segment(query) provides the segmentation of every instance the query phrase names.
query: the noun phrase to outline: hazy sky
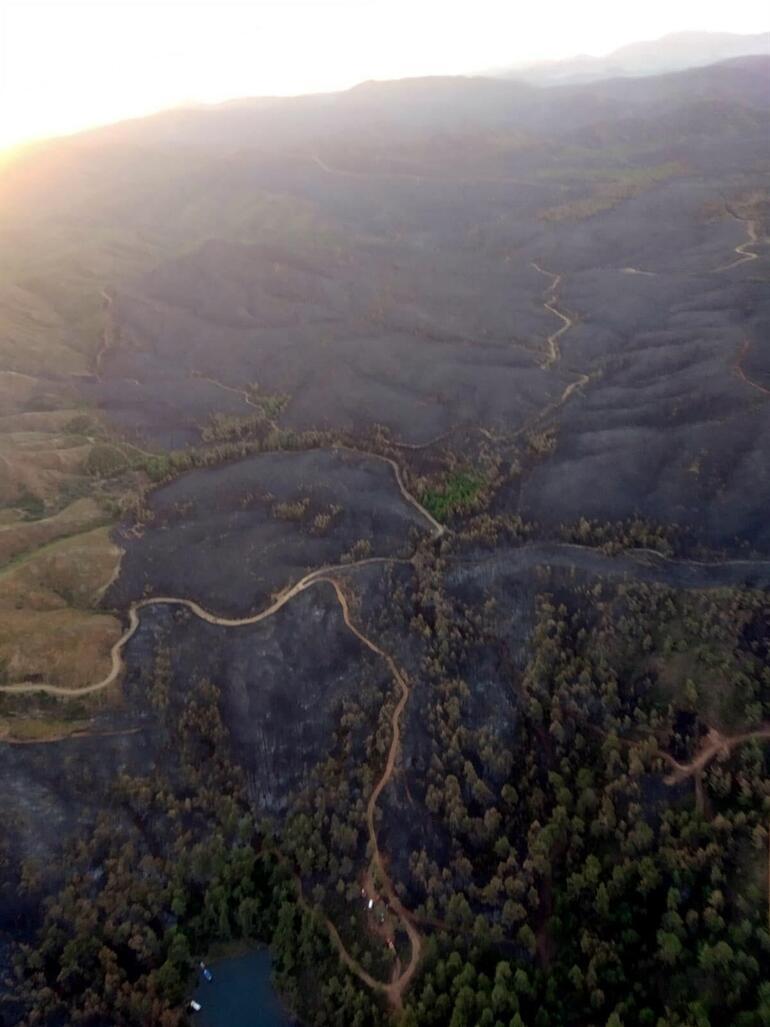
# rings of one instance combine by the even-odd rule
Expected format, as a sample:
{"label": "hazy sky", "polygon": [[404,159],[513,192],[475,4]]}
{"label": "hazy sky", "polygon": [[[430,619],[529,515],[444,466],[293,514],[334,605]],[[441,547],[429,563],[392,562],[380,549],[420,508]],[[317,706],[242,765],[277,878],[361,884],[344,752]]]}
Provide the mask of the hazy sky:
{"label": "hazy sky", "polygon": [[757,33],[770,27],[767,0],[647,0],[633,5],[617,0],[385,0],[9,0],[0,0],[0,145],[70,131],[191,101],[213,102],[238,96],[295,93],[345,88],[365,79],[441,73],[462,73],[532,59],[569,56],[579,52],[601,54],[625,43],[689,28]]}

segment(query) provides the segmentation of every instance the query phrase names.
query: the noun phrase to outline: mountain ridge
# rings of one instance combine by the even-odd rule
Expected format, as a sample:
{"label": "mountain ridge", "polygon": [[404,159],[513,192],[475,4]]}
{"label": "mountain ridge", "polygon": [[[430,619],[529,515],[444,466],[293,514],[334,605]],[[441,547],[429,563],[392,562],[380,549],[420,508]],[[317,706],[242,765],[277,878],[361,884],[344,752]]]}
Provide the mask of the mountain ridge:
{"label": "mountain ridge", "polygon": [[488,70],[487,75],[525,82],[533,85],[548,86],[588,83],[610,78],[650,76],[702,67],[743,56],[765,55],[770,53],[770,32],[746,34],[694,31],[684,31],[665,35],[653,40],[646,40],[627,44],[601,56],[581,54],[569,58],[530,63],[526,62]]}

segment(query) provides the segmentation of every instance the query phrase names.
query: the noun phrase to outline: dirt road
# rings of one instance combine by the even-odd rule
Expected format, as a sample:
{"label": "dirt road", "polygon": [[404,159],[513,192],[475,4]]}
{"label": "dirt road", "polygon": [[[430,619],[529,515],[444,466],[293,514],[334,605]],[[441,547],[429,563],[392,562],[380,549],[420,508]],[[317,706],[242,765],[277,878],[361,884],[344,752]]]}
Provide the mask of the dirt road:
{"label": "dirt road", "polygon": [[[562,275],[548,271],[533,260],[529,264],[541,274],[552,279],[551,284],[546,290],[543,305],[545,309],[559,318],[563,323],[557,331],[547,337],[547,352],[540,365],[542,369],[548,369],[562,359],[558,340],[575,324],[574,319],[556,307],[558,289],[562,280]],[[559,399],[548,404],[524,425],[514,433],[514,438],[527,433],[562,407],[573,394],[591,382],[592,375],[576,372],[577,378],[565,387]]]}
{"label": "dirt road", "polygon": [[194,600],[181,597],[165,596],[150,597],[133,603],[128,612],[129,624],[122,636],[116,641],[111,650],[111,670],[102,680],[79,688],[68,688],[37,682],[23,682],[0,686],[0,692],[12,694],[41,693],[66,698],[75,698],[101,691],[115,682],[124,668],[123,650],[138,628],[140,621],[139,614],[142,609],[157,605],[177,606],[187,608],[199,618],[211,624],[226,627],[237,627],[254,625],[272,616],[297,595],[316,582],[319,578],[334,571],[340,572],[357,567],[385,563],[406,563],[410,561],[386,557],[373,557],[351,563],[320,568],[306,575],[297,582],[280,593],[268,607],[258,613],[240,618],[222,617],[207,610]]}
{"label": "dirt road", "polygon": [[759,242],[758,223],[756,220],[752,219],[741,218],[727,207],[727,212],[736,220],[746,223],[747,237],[745,241],[734,248],[734,253],[738,254],[738,258],[715,269],[717,271],[726,271],[747,262],[753,261],[758,259],[758,254],[750,250],[749,247],[753,247]]}
{"label": "dirt road", "polygon": [[[373,862],[381,887],[410,940],[411,951],[409,963],[399,976],[387,984],[375,981],[346,951],[340,937],[331,923],[327,922],[334,941],[347,965],[368,985],[383,991],[394,1008],[401,1008],[403,994],[417,969],[422,949],[421,937],[410,915],[401,903],[389,876],[378,843],[375,819],[377,800],[393,775],[400,746],[400,719],[409,697],[409,688],[405,678],[390,655],[365,635],[352,621],[348,602],[340,582],[330,575],[363,566],[397,562],[407,562],[384,558],[371,558],[353,563],[314,571],[283,592],[264,610],[254,615],[242,618],[224,618],[211,613],[194,601],[178,597],[154,597],[135,603],[129,610],[129,627],[112,649],[112,669],[105,679],[80,689],[68,689],[37,683],[27,683],[3,686],[2,691],[18,694],[33,691],[73,698],[101,690],[116,681],[124,666],[122,654],[124,648],[139,626],[141,610],[151,605],[169,605],[185,607],[205,622],[228,627],[254,625],[270,617],[307,588],[323,584],[331,585],[342,612],[345,625],[366,648],[385,661],[392,676],[400,691],[399,699],[391,717],[392,739],[385,766],[371,793],[366,810],[366,820]],[[80,738],[89,732],[77,732]]]}
{"label": "dirt road", "polygon": [[770,395],[770,389],[763,386],[749,378],[744,371],[742,364],[745,357],[750,347],[750,343],[747,339],[743,344],[737,359],[733,367],[735,374],[747,385],[755,389],[765,395]]}
{"label": "dirt road", "polygon": [[543,303],[544,308],[564,322],[561,327],[547,338],[548,351],[541,367],[548,368],[559,360],[561,355],[558,342],[562,335],[573,326],[574,322],[568,315],[557,308],[556,303],[558,290],[562,280],[562,276],[546,270],[533,260],[530,265],[540,273],[552,279],[551,285],[546,289],[546,298]]}
{"label": "dirt road", "polygon": [[699,775],[717,755],[729,756],[734,748],[749,741],[770,738],[770,725],[765,725],[756,730],[732,736],[725,736],[713,727],[708,733],[698,753],[689,764],[681,764],[668,754],[663,754],[665,759],[675,769],[663,779],[667,785],[674,785],[694,775]]}
{"label": "dirt road", "polygon": [[[111,667],[109,673],[102,679],[80,688],[72,689],[40,682],[22,682],[0,686],[0,693],[21,694],[39,693],[66,698],[76,698],[95,693],[107,688],[117,680],[124,667],[123,650],[139,626],[139,610],[154,605],[183,606],[208,623],[226,627],[236,627],[253,625],[271,616],[295,596],[317,580],[335,571],[343,571],[350,568],[382,563],[406,563],[410,561],[384,557],[371,557],[354,563],[324,566],[306,575],[293,585],[282,591],[268,607],[259,613],[240,618],[221,617],[207,610],[194,600],[182,597],[168,596],[157,596],[138,601],[132,604],[128,611],[129,623],[126,630],[113,646],[110,653]],[[398,464],[391,458],[375,453],[364,452],[343,446],[332,448],[379,460],[388,464],[393,471],[396,483],[402,496],[430,525],[435,540],[445,533],[444,525],[440,524],[406,487]]]}
{"label": "dirt road", "polygon": [[376,872],[375,876],[387,898],[390,906],[399,918],[410,941],[410,958],[406,968],[386,986],[382,986],[394,1006],[401,1009],[403,993],[408,986],[418,966],[422,948],[422,939],[411,915],[403,906],[396,892],[386,868],[378,842],[375,818],[377,803],[382,792],[392,778],[400,748],[400,720],[410,694],[408,683],[390,655],[365,636],[352,622],[347,599],[338,581],[330,577],[316,579],[320,581],[327,581],[333,586],[347,627],[369,650],[384,660],[401,694],[391,716],[392,739],[383,772],[372,790],[367,804],[366,819],[372,855],[372,864]]}

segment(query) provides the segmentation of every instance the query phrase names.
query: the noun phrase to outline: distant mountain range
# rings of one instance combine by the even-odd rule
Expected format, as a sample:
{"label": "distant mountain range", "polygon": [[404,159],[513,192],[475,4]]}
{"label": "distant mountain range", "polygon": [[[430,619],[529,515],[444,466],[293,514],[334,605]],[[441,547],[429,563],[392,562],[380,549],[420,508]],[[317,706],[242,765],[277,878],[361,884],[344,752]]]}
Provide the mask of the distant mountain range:
{"label": "distant mountain range", "polygon": [[563,60],[516,65],[511,67],[487,71],[496,77],[516,79],[538,85],[572,84],[616,77],[646,76],[698,67],[742,56],[770,54],[770,32],[750,34],[716,33],[692,31],[670,34],[655,40],[633,43],[600,57],[581,55]]}

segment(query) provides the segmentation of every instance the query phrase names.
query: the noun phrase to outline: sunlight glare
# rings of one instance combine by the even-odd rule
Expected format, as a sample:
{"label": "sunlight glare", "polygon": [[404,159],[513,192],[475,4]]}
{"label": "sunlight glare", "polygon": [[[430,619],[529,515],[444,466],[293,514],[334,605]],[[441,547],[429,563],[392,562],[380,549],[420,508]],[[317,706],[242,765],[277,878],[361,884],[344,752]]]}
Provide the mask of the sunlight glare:
{"label": "sunlight glare", "polygon": [[524,61],[571,56],[580,51],[599,54],[630,41],[690,28],[751,32],[763,30],[769,20],[765,2],[724,3],[652,0],[630,11],[615,2],[556,0],[529,10],[511,0],[386,0],[278,0],[274,2],[233,3],[228,0],[153,0],[4,0],[0,5],[0,145],[77,130],[189,102],[216,102],[240,96],[305,93],[347,88],[362,80],[430,74],[467,74]]}

